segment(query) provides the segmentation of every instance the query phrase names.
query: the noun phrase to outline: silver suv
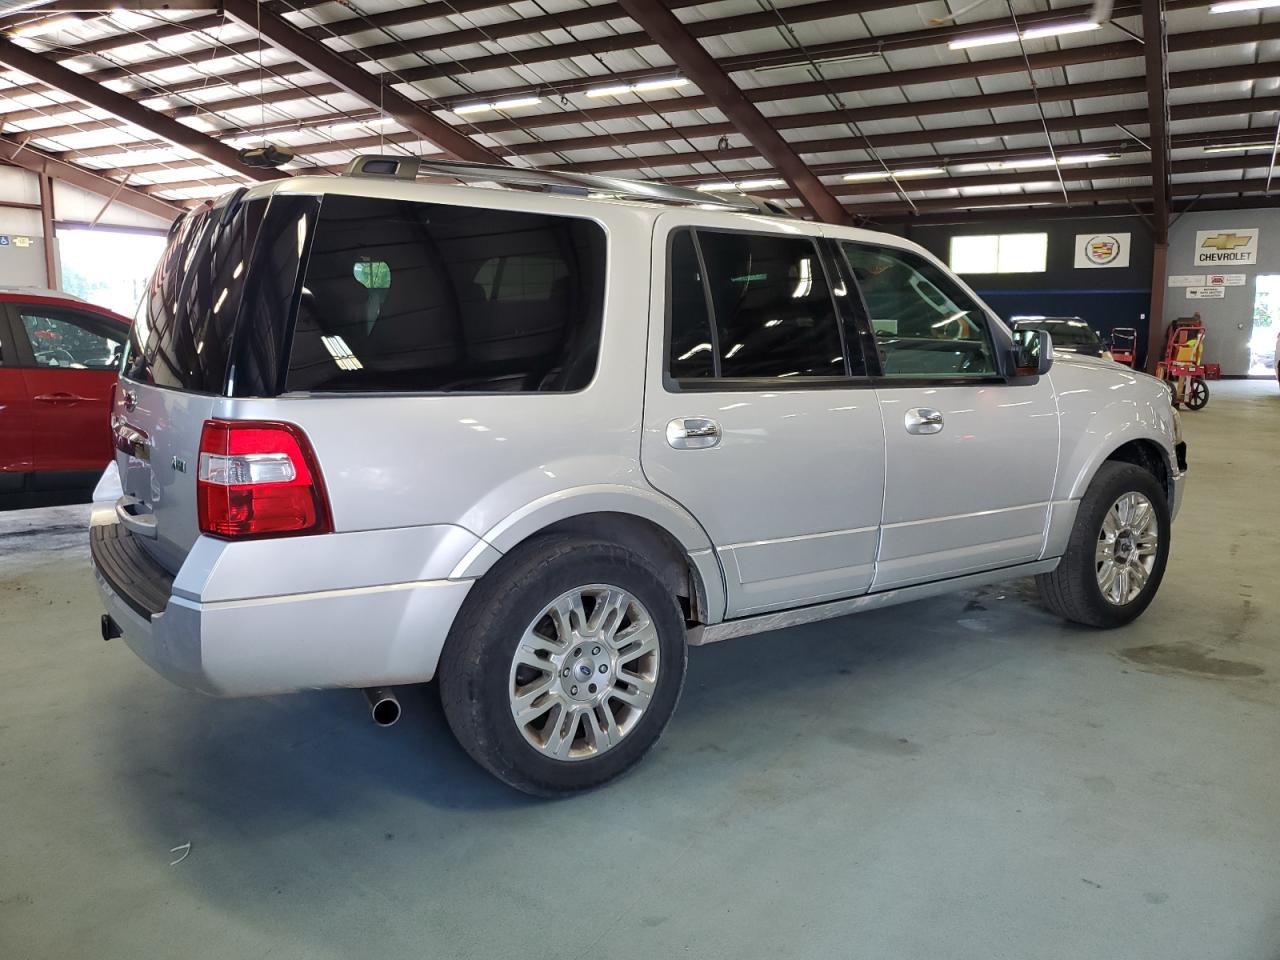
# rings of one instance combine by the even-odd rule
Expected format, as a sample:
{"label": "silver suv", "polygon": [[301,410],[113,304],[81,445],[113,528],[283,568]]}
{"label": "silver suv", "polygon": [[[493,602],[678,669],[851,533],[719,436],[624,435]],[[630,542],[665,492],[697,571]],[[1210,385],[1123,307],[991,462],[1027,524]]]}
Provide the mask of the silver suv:
{"label": "silver suv", "polygon": [[[1152,600],[1164,571],[1186,465],[1177,418],[1164,383],[1096,358],[1053,354],[1047,333],[1012,334],[971,290],[922,248],[895,236],[796,220],[764,204],[627,181],[370,156],[339,178],[293,178],[236,192],[178,221],[134,325],[111,417],[123,497],[94,511],[91,554],[107,612],[102,625],[172,682],[213,695],[242,696],[331,687],[378,688],[437,679],[448,721],[470,755],[520,790],[549,796],[599,785],[637,763],[669,722],[682,687],[688,647],[1015,577],[1036,575],[1046,605],[1068,619],[1104,628],[1133,620]],[[373,692],[376,720],[399,715],[393,694]]]}

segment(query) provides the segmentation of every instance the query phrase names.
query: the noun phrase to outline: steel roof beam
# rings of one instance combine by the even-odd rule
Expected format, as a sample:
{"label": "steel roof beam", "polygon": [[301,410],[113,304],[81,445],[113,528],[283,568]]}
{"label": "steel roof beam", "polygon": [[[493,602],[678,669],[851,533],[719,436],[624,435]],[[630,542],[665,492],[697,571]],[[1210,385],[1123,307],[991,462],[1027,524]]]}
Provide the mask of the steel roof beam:
{"label": "steel roof beam", "polygon": [[[917,68],[747,89],[743,93],[755,103],[814,97],[825,97],[830,93],[846,93],[882,90],[886,84],[901,87],[1025,72],[1027,62],[1020,55]],[[475,123],[472,128],[476,133],[494,134],[575,123],[647,116],[700,109],[710,105],[705,97],[672,97],[584,110],[542,113]],[[1132,39],[1105,44],[1070,48],[1028,56],[1033,71],[1141,58],[1144,48]],[[1177,35],[1172,39],[1180,39],[1179,50],[1203,49],[1280,39],[1280,23],[1222,31],[1206,31]],[[485,93],[485,98],[496,98],[528,91],[528,87]],[[742,58],[733,57],[721,62],[730,65]],[[788,53],[799,62],[806,62],[792,50]],[[448,98],[445,102],[462,102],[462,98]],[[592,78],[592,86],[602,81]]]}
{"label": "steel roof beam", "polygon": [[451,158],[484,163],[502,163],[503,159],[437,117],[422,105],[409,99],[322,43],[304,34],[283,18],[266,10],[255,0],[223,0],[226,12],[247,28],[260,31],[263,38],[274,47],[298,59],[354,96],[392,117],[403,126],[418,133]]}
{"label": "steel roof beam", "polygon": [[[1058,102],[1104,98],[1124,94],[1141,94],[1146,88],[1143,76],[1088,83],[1066,84],[1000,93],[889,104],[855,108],[773,116],[769,120],[779,129],[796,129],[872,121],[907,119],[969,111],[985,111],[1005,107],[1035,105],[1037,94],[1041,102]],[[720,122],[687,127],[646,129],[611,134],[552,139],[512,145],[504,149],[517,156],[530,156],[615,146],[682,141],[734,133],[733,125]],[[1179,88],[1271,78],[1276,74],[1276,63],[1265,63],[1180,72],[1169,74],[1170,85]],[[623,157],[617,169],[629,168]]]}
{"label": "steel roof beam", "polygon": [[37,149],[0,137],[0,162],[26,169],[35,173],[53,178],[104,197],[114,196],[117,202],[153,216],[170,219],[183,212],[183,208],[171,202],[148,194],[138,189],[89,171],[79,166],[64,162]]}
{"label": "steel roof beam", "polygon": [[0,37],[0,62],[51,85],[128,123],[133,124],[175,145],[183,147],[249,179],[260,181],[279,179],[282,174],[249,166],[240,160],[237,151],[215,139],[145,107],[129,97],[106,88],[7,39]]}
{"label": "steel roof beam", "polygon": [[[1166,62],[1166,35],[1162,0],[1142,0],[1142,13],[1147,94],[1152,162],[1152,190],[1156,240],[1157,244],[1167,243],[1169,220],[1169,115],[1167,92],[1174,84],[1174,75],[1168,74]],[[1273,63],[1265,65],[1273,77],[1278,67]]]}
{"label": "steel roof beam", "polygon": [[695,84],[779,173],[819,219],[831,223],[846,223],[849,217],[839,203],[752,103],[747,99],[715,60],[659,0],[620,0],[626,11],[674,62],[681,72]]}
{"label": "steel roof beam", "polygon": [[[340,53],[348,60],[362,62],[413,53],[436,52],[457,46],[603,22],[628,16],[619,3],[606,4],[461,30],[430,33],[424,37],[396,40]],[[511,54],[499,53],[438,65],[427,65],[395,71],[406,81],[419,81],[527,63],[539,63],[591,53],[610,53],[648,45],[652,41],[642,32],[631,32],[586,40],[531,48]],[[809,49],[817,57],[910,48],[944,43],[954,38],[1008,27],[1004,17],[974,23],[922,29],[868,39],[858,39],[818,45]],[[786,8],[787,23],[801,23],[914,4],[901,0],[820,0]],[[777,16],[771,10],[691,22],[685,26],[695,37],[715,36],[777,26]],[[722,61],[730,71],[798,63],[794,49],[784,49],[729,58]],[[1029,14],[1019,20],[1027,27],[1076,20],[1088,15],[1092,7],[1083,5]],[[154,72],[186,61],[180,56],[135,62],[128,69],[134,73]],[[432,9],[446,4],[429,4],[415,8],[414,22],[467,10]],[[351,24],[352,20],[342,20],[333,25],[313,26],[302,30],[314,39],[341,34],[334,26]],[[1139,15],[1139,0],[1127,0],[1114,6],[1113,18]],[[129,75],[123,67],[92,72],[94,79],[105,80]],[[228,54],[252,52],[252,40],[224,46]],[[1174,0],[1181,9],[1206,5],[1212,0]],[[459,6],[477,10],[495,5],[490,0],[475,0]],[[668,0],[666,6],[677,9],[695,4],[698,0]],[[662,68],[627,72],[638,77],[662,73]],[[369,29],[380,15],[371,16],[368,24],[355,17],[360,29]],[[512,91],[529,93],[529,84]],[[610,78],[596,78],[596,84]]]}
{"label": "steel roof beam", "polygon": [[[1036,205],[1066,205],[1060,190],[1033,194],[1015,194],[914,200],[916,207],[922,213],[969,210],[980,208],[1008,207],[1012,208]],[[1176,198],[1204,196],[1264,193],[1266,184],[1264,179],[1246,180],[1217,180],[1208,182],[1174,183],[1170,193]],[[1110,188],[1076,193],[1071,196],[1072,204],[1096,203],[1109,201],[1151,203],[1151,192],[1148,186]],[[862,205],[849,205],[850,212],[857,215],[911,214],[910,208],[902,202],[882,202]]]}

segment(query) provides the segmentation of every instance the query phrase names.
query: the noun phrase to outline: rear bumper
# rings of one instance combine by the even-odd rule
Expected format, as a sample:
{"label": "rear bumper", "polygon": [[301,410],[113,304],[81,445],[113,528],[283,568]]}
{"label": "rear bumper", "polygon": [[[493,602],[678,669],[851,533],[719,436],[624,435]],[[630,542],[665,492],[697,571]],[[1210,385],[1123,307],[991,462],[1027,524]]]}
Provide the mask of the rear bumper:
{"label": "rear bumper", "polygon": [[[251,696],[332,687],[362,687],[420,682],[432,679],[444,641],[473,581],[433,579],[206,601],[191,595],[192,575],[185,565],[165,595],[147,555],[118,524],[109,505],[94,511],[91,534],[94,573],[106,610],[121,629],[126,644],[149,666],[177,685],[216,696]],[[251,558],[250,544],[237,544],[237,566]],[[273,572],[266,562],[256,576],[259,583]],[[199,571],[213,576],[216,565]]]}

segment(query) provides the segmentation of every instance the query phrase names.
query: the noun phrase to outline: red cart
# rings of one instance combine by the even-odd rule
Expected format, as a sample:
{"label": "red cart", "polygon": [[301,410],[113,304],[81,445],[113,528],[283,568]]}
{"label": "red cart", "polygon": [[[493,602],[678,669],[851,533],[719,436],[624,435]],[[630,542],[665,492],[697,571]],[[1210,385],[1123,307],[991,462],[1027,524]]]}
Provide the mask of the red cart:
{"label": "red cart", "polygon": [[1114,361],[1133,367],[1135,363],[1138,332],[1137,328],[1114,328],[1110,337],[1110,352]]}
{"label": "red cart", "polygon": [[1167,331],[1164,358],[1157,366],[1156,375],[1169,382],[1173,390],[1173,401],[1175,405],[1184,405],[1193,410],[1199,410],[1208,403],[1209,395],[1206,369],[1202,362],[1205,328],[1198,312],[1190,318],[1179,318],[1172,323]]}

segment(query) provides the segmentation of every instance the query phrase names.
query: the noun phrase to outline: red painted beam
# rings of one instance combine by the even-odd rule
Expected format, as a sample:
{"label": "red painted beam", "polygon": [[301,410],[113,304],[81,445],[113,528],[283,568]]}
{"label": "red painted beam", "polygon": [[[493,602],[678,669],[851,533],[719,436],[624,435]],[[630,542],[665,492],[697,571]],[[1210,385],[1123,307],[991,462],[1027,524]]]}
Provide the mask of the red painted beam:
{"label": "red painted beam", "polygon": [[672,59],[681,72],[690,79],[779,172],[789,185],[821,220],[832,223],[846,223],[849,219],[847,212],[756,107],[745,96],[713,58],[670,11],[657,0],[621,0],[621,6]]}
{"label": "red painted beam", "polygon": [[239,159],[237,151],[215,139],[143,106],[129,97],[106,88],[7,39],[0,37],[0,62],[105,111],[126,122],[145,129],[169,143],[185,148],[255,181],[279,180],[282,174],[249,166]]}
{"label": "red painted beam", "polygon": [[356,97],[379,109],[405,127],[416,132],[453,159],[483,163],[503,163],[502,158],[474,141],[337,52],[293,27],[289,22],[265,9],[255,0],[223,0],[226,13],[250,30],[260,31],[262,37],[274,47],[294,57]]}
{"label": "red painted beam", "polygon": [[183,211],[182,207],[127,186],[121,188],[119,182],[96,174],[79,166],[61,161],[33,147],[25,146],[8,139],[0,138],[0,162],[26,169],[43,176],[48,176],[105,197],[115,194],[118,202],[154,216],[171,219]]}

